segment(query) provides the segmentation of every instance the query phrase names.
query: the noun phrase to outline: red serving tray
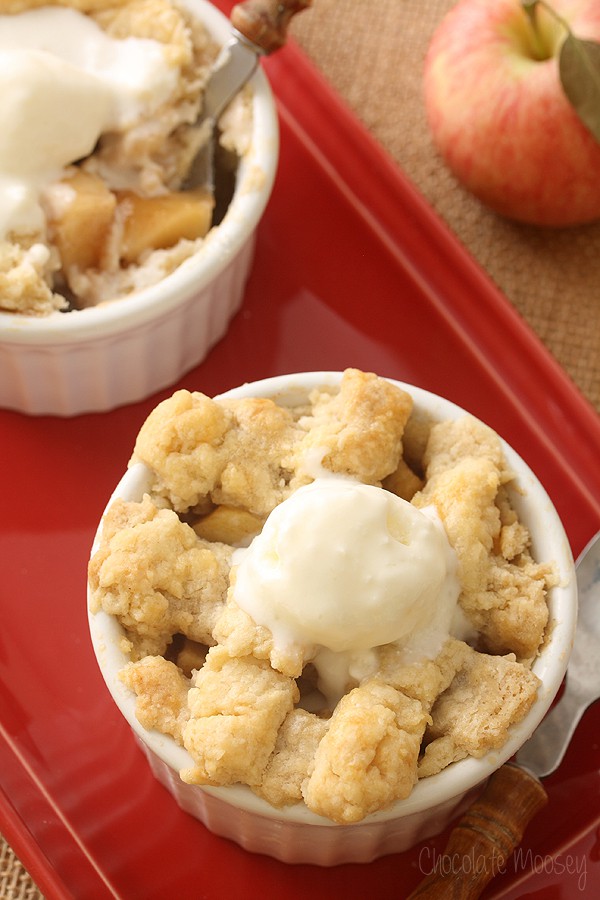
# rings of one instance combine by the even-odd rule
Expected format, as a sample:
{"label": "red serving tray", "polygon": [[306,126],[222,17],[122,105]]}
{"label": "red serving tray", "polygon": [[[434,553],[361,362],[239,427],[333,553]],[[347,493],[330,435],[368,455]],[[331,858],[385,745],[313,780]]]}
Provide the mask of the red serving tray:
{"label": "red serving tray", "polygon": [[[213,394],[245,381],[289,372],[360,367],[443,394],[488,422],[513,444],[542,479],[563,518],[575,555],[600,526],[600,419],[522,320],[393,163],[342,104],[293,44],[266,62],[278,100],[282,130],[281,164],[273,196],[259,231],[256,260],[244,304],[226,336],[205,361],[176,385]],[[446,835],[368,865],[347,865],[331,869],[283,864],[248,852],[212,834],[178,807],[154,778],[101,680],[88,638],[85,594],[86,566],[93,534],[108,496],[122,474],[142,420],[174,387],[146,401],[109,413],[62,419],[0,411],[1,448],[4,454],[0,537],[2,598],[0,644],[0,828],[47,897],[205,900],[343,897],[348,900],[403,898],[440,859]],[[558,772],[548,779],[549,806],[532,824],[517,855],[483,896],[569,898],[600,895],[598,706],[587,713]],[[228,13],[232,2],[218,3]]]}

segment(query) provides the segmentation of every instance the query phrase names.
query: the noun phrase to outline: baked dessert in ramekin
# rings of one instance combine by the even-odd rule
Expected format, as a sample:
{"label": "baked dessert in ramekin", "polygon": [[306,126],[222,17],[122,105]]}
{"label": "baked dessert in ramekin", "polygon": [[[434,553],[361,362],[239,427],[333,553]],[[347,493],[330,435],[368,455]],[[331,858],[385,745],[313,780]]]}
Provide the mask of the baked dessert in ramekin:
{"label": "baked dessert in ramekin", "polygon": [[172,383],[198,363],[224,334],[241,301],[253,258],[255,231],[271,192],[278,159],[278,122],[271,89],[261,68],[220,117],[217,183],[226,180],[233,192],[216,216],[212,192],[189,183],[189,167],[208,134],[197,122],[206,80],[220,48],[230,37],[231,23],[211,4],[202,0],[115,0],[113,4],[93,0],[43,7],[20,0],[8,0],[0,9],[5,44],[0,44],[0,74],[14,145],[9,143],[2,164],[3,213],[0,217],[0,406],[35,414],[69,415],[109,409],[144,398]]}
{"label": "baked dessert in ramekin", "polygon": [[90,631],[100,668],[115,702],[132,727],[156,775],[183,807],[216,833],[284,861],[329,865],[372,860],[440,832],[535,729],[558,691],[566,669],[576,621],[576,583],[568,540],[548,495],[528,466],[492,429],[448,401],[418,388],[351,369],[284,376],[242,386],[214,399],[179,390],[155,409],[141,428],[128,469],[109,502],[94,545],[89,572]]}

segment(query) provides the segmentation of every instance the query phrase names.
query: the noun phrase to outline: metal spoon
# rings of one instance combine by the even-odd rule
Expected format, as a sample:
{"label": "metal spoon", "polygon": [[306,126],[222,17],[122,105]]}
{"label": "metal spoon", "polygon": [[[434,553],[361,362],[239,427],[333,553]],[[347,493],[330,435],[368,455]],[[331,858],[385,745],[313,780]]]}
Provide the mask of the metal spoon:
{"label": "metal spoon", "polygon": [[223,166],[223,171],[215,170],[215,155],[218,135],[217,122],[223,111],[254,73],[262,56],[268,55],[285,46],[289,24],[294,15],[311,5],[312,0],[247,0],[234,6],[231,13],[232,37],[220,52],[205,90],[202,113],[197,124],[204,134],[208,131],[208,137],[194,160],[186,178],[184,187],[203,186],[215,196],[215,210],[213,216],[213,224],[219,224],[228,205],[235,185],[235,173],[232,167]]}
{"label": "metal spoon", "polygon": [[[600,531],[590,541],[579,556],[575,567],[579,600],[577,630],[567,670],[566,683],[563,694],[516,756],[515,763],[505,764],[492,775],[482,795],[459,820],[450,835],[444,854],[456,862],[451,871],[434,871],[410,894],[408,900],[431,898],[453,898],[457,900],[475,900],[497,872],[502,870],[511,854],[521,841],[525,829],[533,817],[547,803],[547,794],[539,779],[552,773],[559,766],[582,715],[600,696]],[[478,866],[468,866],[470,857],[478,860]]]}

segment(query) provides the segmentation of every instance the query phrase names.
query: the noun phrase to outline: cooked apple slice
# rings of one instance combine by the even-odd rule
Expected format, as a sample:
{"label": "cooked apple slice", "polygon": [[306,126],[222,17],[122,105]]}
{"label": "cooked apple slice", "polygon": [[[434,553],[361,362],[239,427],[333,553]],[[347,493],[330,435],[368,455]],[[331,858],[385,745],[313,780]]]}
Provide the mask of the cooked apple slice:
{"label": "cooked apple slice", "polygon": [[78,169],[74,174],[50,188],[47,193],[48,205],[48,221],[53,234],[53,240],[60,254],[63,269],[67,270],[75,265],[82,270],[99,267],[106,240],[113,221],[116,205],[116,198],[100,178]]}
{"label": "cooked apple slice", "polygon": [[136,262],[145,250],[164,249],[174,246],[180,239],[194,240],[205,236],[211,225],[212,213],[214,202],[211,194],[201,188],[191,191],[170,193],[152,197],[142,197],[130,191],[117,191],[118,204],[123,214],[123,233],[120,258],[128,264]]}

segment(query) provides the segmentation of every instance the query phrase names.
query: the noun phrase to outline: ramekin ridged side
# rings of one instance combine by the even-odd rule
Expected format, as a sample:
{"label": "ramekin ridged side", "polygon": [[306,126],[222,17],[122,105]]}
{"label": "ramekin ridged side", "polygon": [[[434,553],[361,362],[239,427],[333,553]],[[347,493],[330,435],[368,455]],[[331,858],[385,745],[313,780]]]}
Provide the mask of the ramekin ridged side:
{"label": "ramekin ridged side", "polygon": [[436,807],[434,819],[419,812],[390,821],[382,820],[367,821],[356,825],[337,825],[325,820],[320,824],[292,821],[247,810],[227,801],[224,789],[217,791],[182,782],[177,773],[138,739],[154,775],[173,797],[181,808],[199,820],[213,833],[233,841],[248,851],[265,855],[289,864],[309,864],[327,867],[349,863],[368,863],[382,856],[402,852],[445,829],[471,802],[474,792],[447,800]]}
{"label": "ramekin ridged side", "polygon": [[105,411],[141,400],[172,384],[204,359],[212,347],[225,335],[231,319],[240,308],[252,263],[255,240],[253,234],[225,269],[203,288],[180,304],[140,324],[135,322],[112,334],[88,336],[71,340],[24,343],[0,341],[0,406],[35,415],[48,414],[69,417],[80,413]]}

